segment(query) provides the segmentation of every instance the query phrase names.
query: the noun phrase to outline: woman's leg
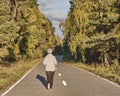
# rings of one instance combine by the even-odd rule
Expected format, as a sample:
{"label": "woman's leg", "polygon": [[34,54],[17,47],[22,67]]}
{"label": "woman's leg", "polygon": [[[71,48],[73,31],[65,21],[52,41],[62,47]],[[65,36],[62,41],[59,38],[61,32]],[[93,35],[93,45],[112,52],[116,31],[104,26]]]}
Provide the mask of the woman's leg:
{"label": "woman's leg", "polygon": [[47,88],[50,89],[50,81],[51,83],[50,76],[50,71],[46,71],[47,81],[48,85],[47,83]]}
{"label": "woman's leg", "polygon": [[52,88],[53,84],[54,77],[54,73],[56,72],[52,71],[50,73],[51,77],[50,75],[51,79],[50,77],[50,88]]}
{"label": "woman's leg", "polygon": [[[55,73],[54,71],[46,71],[46,75],[47,75],[48,89],[49,89],[49,87],[52,88],[53,85],[54,73]],[[49,86],[50,85],[50,86]]]}

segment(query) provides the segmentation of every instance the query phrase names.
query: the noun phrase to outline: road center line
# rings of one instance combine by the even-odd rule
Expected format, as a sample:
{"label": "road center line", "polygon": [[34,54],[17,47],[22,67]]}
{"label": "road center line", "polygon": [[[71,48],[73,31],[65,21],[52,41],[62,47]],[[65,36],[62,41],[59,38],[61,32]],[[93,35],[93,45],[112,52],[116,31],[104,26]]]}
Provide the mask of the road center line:
{"label": "road center line", "polygon": [[66,81],[62,80],[63,85],[66,86],[67,86],[67,85]]}
{"label": "road center line", "polygon": [[61,73],[57,73],[59,74],[57,75],[61,77],[63,75]]}

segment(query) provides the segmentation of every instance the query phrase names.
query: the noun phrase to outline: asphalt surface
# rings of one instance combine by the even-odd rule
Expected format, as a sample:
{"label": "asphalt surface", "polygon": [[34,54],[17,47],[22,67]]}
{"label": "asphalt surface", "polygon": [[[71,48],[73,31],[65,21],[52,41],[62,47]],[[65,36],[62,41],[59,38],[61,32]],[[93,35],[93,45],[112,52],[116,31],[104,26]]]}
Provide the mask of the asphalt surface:
{"label": "asphalt surface", "polygon": [[55,73],[54,80],[53,88],[49,90],[47,89],[46,88],[47,84],[46,80],[46,76],[43,64],[42,63],[37,65],[32,71],[28,73],[28,75],[24,78],[17,84],[12,88],[10,89],[12,90],[6,89],[3,93],[2,92],[0,96],[120,96],[120,87],[116,86],[105,80],[94,75],[92,75],[86,71],[85,71],[81,69],[75,68],[61,62],[59,62],[58,65],[57,69]]}

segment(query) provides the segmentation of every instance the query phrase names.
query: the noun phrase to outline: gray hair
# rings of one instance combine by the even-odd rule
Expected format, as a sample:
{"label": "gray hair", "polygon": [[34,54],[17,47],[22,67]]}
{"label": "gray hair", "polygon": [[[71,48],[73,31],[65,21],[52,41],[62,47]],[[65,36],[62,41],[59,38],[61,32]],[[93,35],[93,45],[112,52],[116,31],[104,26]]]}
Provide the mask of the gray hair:
{"label": "gray hair", "polygon": [[52,49],[50,48],[48,48],[47,52],[48,54],[52,54]]}

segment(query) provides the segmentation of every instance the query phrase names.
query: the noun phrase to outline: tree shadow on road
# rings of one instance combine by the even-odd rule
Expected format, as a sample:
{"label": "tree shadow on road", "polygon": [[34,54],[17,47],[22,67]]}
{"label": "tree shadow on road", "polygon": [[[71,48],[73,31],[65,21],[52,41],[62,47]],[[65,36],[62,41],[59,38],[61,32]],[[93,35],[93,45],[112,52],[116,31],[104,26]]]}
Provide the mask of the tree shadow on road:
{"label": "tree shadow on road", "polygon": [[41,81],[41,82],[44,86],[45,87],[47,88],[47,82],[45,78],[46,77],[40,76],[42,75],[37,74],[36,78],[40,81]]}

